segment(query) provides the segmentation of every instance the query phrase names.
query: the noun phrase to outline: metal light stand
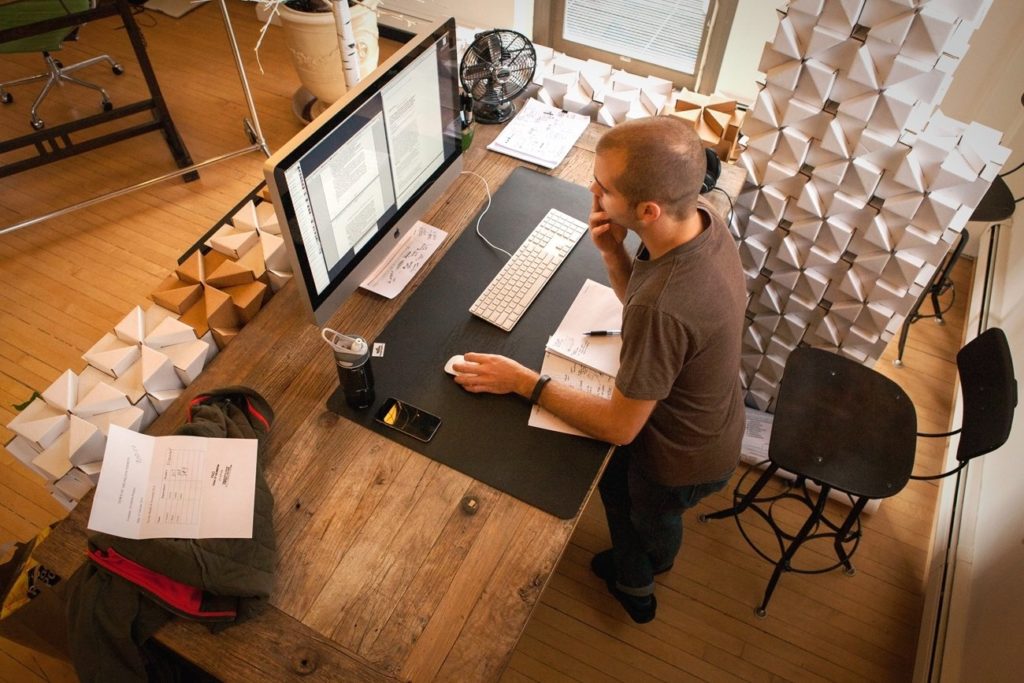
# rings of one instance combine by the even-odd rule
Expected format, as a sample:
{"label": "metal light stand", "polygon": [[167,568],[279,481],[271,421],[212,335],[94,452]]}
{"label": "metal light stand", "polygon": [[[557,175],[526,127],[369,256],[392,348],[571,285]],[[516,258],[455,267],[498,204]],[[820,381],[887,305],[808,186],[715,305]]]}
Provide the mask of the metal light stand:
{"label": "metal light stand", "polygon": [[270,156],[260,125],[254,102],[225,0],[217,0],[222,16],[237,71],[242,87],[250,117],[244,120],[243,125],[251,144],[246,147],[208,159],[145,181],[100,195],[45,214],[15,223],[0,230],[0,236],[54,218],[65,215],[76,210],[88,207],[167,180],[190,174],[210,165],[255,151],[261,151],[266,157]]}

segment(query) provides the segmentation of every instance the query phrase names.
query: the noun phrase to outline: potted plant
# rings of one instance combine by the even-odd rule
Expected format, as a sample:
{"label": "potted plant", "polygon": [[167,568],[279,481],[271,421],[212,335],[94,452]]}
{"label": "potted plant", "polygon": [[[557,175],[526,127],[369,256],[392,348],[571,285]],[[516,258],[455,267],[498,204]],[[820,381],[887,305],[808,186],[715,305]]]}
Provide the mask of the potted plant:
{"label": "potted plant", "polygon": [[[332,103],[346,91],[346,87],[331,0],[262,0],[263,9],[272,17],[275,13],[280,16],[287,47],[302,85],[324,105]],[[378,42],[377,10],[382,0],[349,0],[354,35],[356,40],[361,74],[366,74],[377,66],[379,53]]]}

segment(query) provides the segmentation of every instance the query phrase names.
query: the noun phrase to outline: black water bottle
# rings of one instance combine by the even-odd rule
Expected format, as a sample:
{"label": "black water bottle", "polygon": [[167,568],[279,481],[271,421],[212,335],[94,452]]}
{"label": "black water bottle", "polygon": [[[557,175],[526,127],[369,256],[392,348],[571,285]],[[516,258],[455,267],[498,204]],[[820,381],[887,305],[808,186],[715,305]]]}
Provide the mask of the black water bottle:
{"label": "black water bottle", "polygon": [[366,409],[372,405],[375,398],[373,377],[370,359],[370,350],[367,342],[362,338],[357,336],[349,338],[348,348],[338,345],[334,345],[334,354],[340,383],[347,403],[352,409],[359,410]]}

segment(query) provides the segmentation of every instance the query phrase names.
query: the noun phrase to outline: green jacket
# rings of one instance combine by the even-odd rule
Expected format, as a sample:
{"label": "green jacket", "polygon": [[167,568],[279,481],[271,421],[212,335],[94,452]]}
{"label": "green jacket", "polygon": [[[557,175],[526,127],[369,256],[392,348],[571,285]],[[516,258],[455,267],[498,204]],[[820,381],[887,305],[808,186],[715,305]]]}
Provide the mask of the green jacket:
{"label": "green jacket", "polygon": [[[189,407],[189,420],[176,433],[208,437],[255,438],[259,441],[253,539],[126,539],[103,534],[89,535],[90,551],[106,554],[110,551],[173,580],[202,590],[204,608],[210,603],[222,615],[208,619],[214,629],[252,617],[264,608],[273,587],[277,550],[273,526],[273,498],[263,474],[267,433],[274,415],[266,401],[255,391],[242,387],[230,387],[195,397]],[[68,634],[71,657],[82,681],[120,681],[145,680],[153,674],[154,661],[140,649],[156,630],[178,612],[136,584],[98,566],[96,562],[87,562],[68,580]],[[223,617],[224,609],[236,612],[234,617]]]}

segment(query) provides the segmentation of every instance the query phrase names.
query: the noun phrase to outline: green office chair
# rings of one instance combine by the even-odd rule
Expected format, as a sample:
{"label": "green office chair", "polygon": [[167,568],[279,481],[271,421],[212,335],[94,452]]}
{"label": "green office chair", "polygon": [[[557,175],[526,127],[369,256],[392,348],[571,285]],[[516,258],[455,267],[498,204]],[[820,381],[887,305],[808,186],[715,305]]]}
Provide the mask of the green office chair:
{"label": "green office chair", "polygon": [[[63,41],[77,39],[78,26],[71,29],[63,28],[0,44],[0,53],[18,53],[41,52],[46,64],[46,73],[21,78],[0,84],[0,103],[9,104],[13,102],[13,96],[7,89],[12,86],[43,80],[45,84],[33,103],[30,114],[32,127],[38,131],[46,125],[38,115],[39,106],[55,84],[70,83],[99,91],[102,97],[101,105],[104,111],[112,111],[113,105],[106,90],[96,84],[81,80],[69,74],[101,62],[107,62],[115,75],[121,75],[124,69],[108,55],[104,54],[69,66],[64,65],[49,53],[61,49]],[[10,3],[0,4],[0,29],[14,28],[83,11],[95,6],[95,0],[16,0]]]}

